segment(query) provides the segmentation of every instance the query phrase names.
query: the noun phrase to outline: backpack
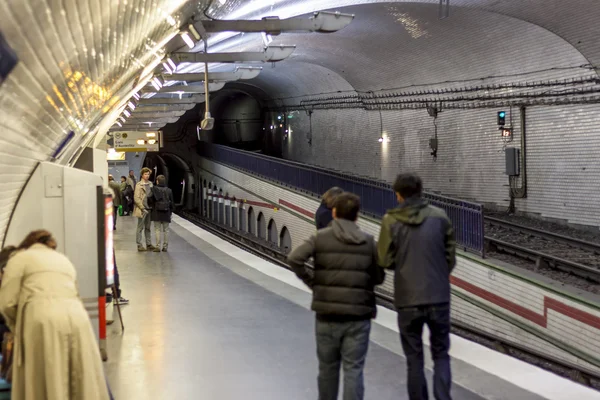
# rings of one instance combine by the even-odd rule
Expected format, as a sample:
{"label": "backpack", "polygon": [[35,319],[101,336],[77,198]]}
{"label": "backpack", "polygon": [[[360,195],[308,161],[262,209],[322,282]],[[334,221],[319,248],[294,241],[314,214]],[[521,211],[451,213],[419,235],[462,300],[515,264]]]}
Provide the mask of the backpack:
{"label": "backpack", "polygon": [[[170,204],[166,190],[162,189],[155,188],[154,193],[155,200],[155,204],[154,206],[157,211],[162,212],[170,211]],[[159,194],[159,196],[156,195]]]}

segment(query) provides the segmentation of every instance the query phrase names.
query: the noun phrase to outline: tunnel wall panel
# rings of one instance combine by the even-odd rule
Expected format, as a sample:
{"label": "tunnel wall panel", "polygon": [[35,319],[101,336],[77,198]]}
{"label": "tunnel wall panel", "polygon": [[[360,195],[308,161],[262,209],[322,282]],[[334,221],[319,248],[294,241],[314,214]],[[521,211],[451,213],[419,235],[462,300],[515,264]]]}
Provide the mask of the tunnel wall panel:
{"label": "tunnel wall panel", "polygon": [[[391,182],[399,172],[414,171],[422,177],[426,188],[450,196],[470,199],[504,209],[509,205],[508,178],[505,174],[504,146],[520,148],[521,131],[518,108],[512,108],[513,142],[503,143],[496,121],[497,111],[505,110],[509,116],[512,111],[507,107],[472,110],[443,110],[437,118],[438,132],[438,151],[436,161],[430,154],[429,141],[434,135],[433,119],[424,110],[381,111],[382,125],[379,124],[379,112],[359,110],[315,110],[311,119],[303,112],[288,121],[292,131],[284,145],[284,158],[386,180]],[[549,218],[562,219],[574,224],[600,226],[600,220],[600,117],[600,105],[570,105],[526,108],[527,170],[527,199],[516,199],[517,210]],[[390,143],[379,143],[381,126]],[[312,145],[308,143],[312,127]]]}
{"label": "tunnel wall panel", "polygon": [[[600,300],[595,296],[585,299],[566,291],[560,291],[545,283],[544,279],[535,274],[509,268],[459,251],[456,267],[452,275],[452,289],[453,295],[452,314],[455,321],[463,326],[479,330],[535,352],[600,373],[600,359],[596,358],[600,350]],[[292,240],[292,247],[296,246],[316,231],[311,217],[320,203],[319,199],[302,195],[207,159],[199,158],[196,163],[202,175],[247,204],[252,204],[256,214],[262,211],[267,219],[274,218],[279,228],[285,225],[289,230]],[[365,231],[377,237],[379,232],[379,222],[370,219],[360,218],[358,224]],[[380,287],[385,292],[393,293],[393,273],[388,273],[384,284]],[[279,208],[275,213],[273,207]]]}

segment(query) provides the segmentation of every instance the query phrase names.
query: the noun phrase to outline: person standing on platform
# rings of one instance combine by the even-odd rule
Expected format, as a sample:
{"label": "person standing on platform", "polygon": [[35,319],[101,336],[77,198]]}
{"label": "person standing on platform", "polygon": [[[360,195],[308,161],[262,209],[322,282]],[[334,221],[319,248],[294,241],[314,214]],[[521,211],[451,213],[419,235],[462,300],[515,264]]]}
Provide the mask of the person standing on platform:
{"label": "person standing on platform", "polygon": [[19,246],[19,250],[9,260],[4,272],[0,289],[0,311],[14,335],[11,399],[16,400],[73,400],[77,399],[96,400],[108,400],[109,396],[98,345],[89,316],[78,294],[76,270],[67,257],[56,251],[57,243],[49,232],[40,230],[31,232]]}
{"label": "person standing on platform", "polygon": [[129,175],[126,179],[127,184],[133,188],[135,189],[137,184],[137,182],[134,171],[132,170],[129,171]]}
{"label": "person standing on platform", "polygon": [[129,175],[126,179],[127,186],[129,186],[130,187],[132,192],[130,200],[128,204],[129,208],[129,210],[133,210],[135,208],[134,205],[133,193],[135,190],[137,183],[137,181],[133,170],[129,170]]}
{"label": "person standing on platform", "polygon": [[[383,283],[385,275],[384,270],[377,265],[377,252],[374,237],[360,230],[356,223],[360,208],[360,198],[352,193],[343,193],[338,195],[332,205],[333,222],[327,228],[319,230],[306,241],[292,251],[288,257],[287,262],[299,278],[313,290],[312,310],[316,312],[316,340],[319,365],[318,384],[319,400],[337,400],[339,383],[340,363],[344,367],[344,400],[362,400],[364,396],[364,386],[363,371],[368,348],[371,325],[371,319],[375,317],[377,312],[374,286]],[[315,261],[314,277],[308,273],[304,263],[312,257]]]}
{"label": "person standing on platform", "polygon": [[174,206],[174,202],[172,190],[166,186],[166,179],[164,175],[159,175],[157,178],[157,185],[152,188],[152,195],[149,201],[152,208],[151,215],[151,219],[154,223],[155,234],[156,236],[156,245],[154,252],[161,252],[161,230],[163,234],[163,240],[162,251],[167,253],[168,244],[169,225],[171,221],[171,217]]}
{"label": "person standing on platform", "polygon": [[[148,168],[143,168],[141,171],[141,181],[136,184],[134,195],[134,207],[133,216],[139,219],[138,220],[136,234],[136,240],[138,251],[151,251],[156,248],[152,245],[151,234],[151,216],[150,214],[151,208],[148,201],[148,197],[151,196],[153,186],[149,179],[152,171]],[[142,246],[142,230],[144,232],[146,247]]]}
{"label": "person standing on platform", "polygon": [[328,191],[324,193],[322,197],[322,201],[320,205],[315,213],[315,223],[317,230],[322,229],[326,227],[331,223],[333,219],[332,212],[333,203],[336,196],[341,194],[344,191],[338,187],[331,187]]}
{"label": "person standing on platform", "polygon": [[121,176],[121,181],[120,186],[122,197],[123,216],[126,216],[130,214],[131,207],[130,209],[129,205],[130,201],[131,201],[133,192],[133,188],[132,188],[128,190],[129,187],[127,183],[127,179],[125,176]]}
{"label": "person standing on platform", "polygon": [[396,308],[401,341],[407,363],[407,385],[410,400],[421,400],[428,399],[428,393],[424,370],[422,335],[423,325],[427,324],[430,331],[431,352],[434,363],[434,395],[436,400],[451,400],[451,373],[449,352],[450,344],[450,275],[455,265],[455,240],[451,222],[443,210],[429,205],[422,197],[422,180],[415,174],[401,174],[396,178],[393,188],[400,206],[388,211],[382,221],[378,246],[379,266],[395,270],[395,297],[394,304]]}
{"label": "person standing on platform", "polygon": [[119,206],[123,205],[122,204],[122,193],[119,184],[115,181],[113,176],[109,173],[108,178],[109,183],[108,184],[111,191],[113,195],[113,208],[114,212],[113,225],[113,230],[116,230],[117,219]]}

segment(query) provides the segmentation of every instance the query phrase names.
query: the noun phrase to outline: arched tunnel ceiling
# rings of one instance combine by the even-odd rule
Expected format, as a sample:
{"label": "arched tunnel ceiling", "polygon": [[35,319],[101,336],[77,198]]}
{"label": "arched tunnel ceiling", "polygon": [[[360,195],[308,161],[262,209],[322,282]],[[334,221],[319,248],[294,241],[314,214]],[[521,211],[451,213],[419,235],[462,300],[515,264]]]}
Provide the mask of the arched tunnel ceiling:
{"label": "arched tunnel ceiling", "polygon": [[[334,88],[341,91],[351,87],[362,90],[380,86],[397,85],[411,80],[420,81],[430,77],[423,71],[442,71],[459,75],[458,61],[453,50],[462,43],[444,41],[443,26],[452,26],[456,37],[471,36],[472,48],[463,51],[465,58],[474,59],[477,52],[483,52],[490,57],[487,66],[512,64],[513,70],[522,68],[522,56],[537,57],[552,66],[591,63],[596,69],[600,63],[600,8],[596,0],[451,0],[450,19],[436,21],[438,0],[402,1],[354,0],[82,0],[47,1],[26,0],[0,0],[0,30],[19,57],[19,64],[0,88],[0,152],[3,166],[0,202],[0,238],[2,237],[19,192],[37,161],[48,160],[70,130],[76,135],[56,162],[71,164],[79,150],[96,137],[99,141],[120,112],[145,67],[155,65],[157,52],[193,14],[203,18],[203,13],[216,18],[258,18],[269,15],[289,17],[323,9],[333,9],[365,3],[383,3],[371,9],[373,19],[391,5],[414,13],[418,21],[427,21],[425,28],[432,37],[408,38],[406,29],[390,40],[379,23],[368,21],[368,13],[360,14],[350,27],[333,35],[285,35],[277,39],[284,42],[295,41],[298,46],[296,57],[274,69],[265,68],[263,76],[249,84],[265,88],[273,94],[276,86],[282,95],[296,95],[302,87],[305,93]],[[502,55],[489,50],[492,40],[504,40],[500,33],[502,29],[511,39],[511,46],[495,46]],[[395,44],[409,52],[409,57],[399,59],[390,56]],[[491,74],[486,68],[474,65],[467,75]],[[372,63],[379,54],[392,61],[374,68]],[[408,62],[415,57],[430,63],[412,71],[417,64]],[[541,42],[551,34],[557,35],[552,45]],[[461,18],[471,31],[455,26]],[[363,32],[361,37],[351,38],[352,31]],[[414,22],[406,18],[404,26],[415,26]],[[568,42],[572,47],[562,46],[559,37]],[[295,75],[285,74],[286,63]],[[512,18],[530,23],[510,22]],[[427,42],[427,46],[415,46],[419,42]],[[469,14],[478,21],[468,21]]]}
{"label": "arched tunnel ceiling", "polygon": [[[561,37],[580,51],[589,63],[597,67],[600,65],[600,43],[597,39],[600,35],[600,26],[597,22],[600,17],[600,8],[596,0],[450,0],[450,18],[454,15],[456,11],[464,8],[481,10],[514,18],[539,26]],[[435,16],[437,16],[437,8],[439,0],[284,0],[262,1],[258,0],[228,0],[225,4],[215,1],[207,14],[212,17],[225,19],[238,18],[259,18],[269,15],[278,15],[282,17],[289,17],[326,9],[338,9],[348,6],[363,4],[385,3],[399,5],[414,3],[436,6]],[[477,36],[483,32],[475,32]]]}
{"label": "arched tunnel ceiling", "polygon": [[[314,95],[352,90],[364,92],[443,82],[445,87],[451,86],[450,81],[460,81],[485,77],[499,77],[494,81],[513,81],[590,76],[593,72],[585,57],[565,40],[544,28],[516,18],[472,8],[454,8],[450,18],[438,20],[438,6],[433,4],[413,3],[384,3],[346,7],[338,10],[357,15],[352,24],[335,34],[321,35],[288,34],[276,38],[273,44],[297,44],[297,50],[288,60],[275,64],[275,68],[266,67],[258,78],[248,82],[264,89],[274,98],[285,98],[286,102],[304,95]],[[242,50],[254,50],[262,45],[262,39],[257,35],[247,38],[234,48]]]}

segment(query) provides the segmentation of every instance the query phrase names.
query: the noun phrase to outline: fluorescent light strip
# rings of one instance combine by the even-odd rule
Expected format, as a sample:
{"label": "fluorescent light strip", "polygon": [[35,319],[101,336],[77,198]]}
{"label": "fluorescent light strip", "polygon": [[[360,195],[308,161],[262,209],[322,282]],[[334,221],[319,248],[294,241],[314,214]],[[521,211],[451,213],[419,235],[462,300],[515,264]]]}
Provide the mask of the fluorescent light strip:
{"label": "fluorescent light strip", "polygon": [[187,44],[189,48],[193,49],[195,47],[195,43],[194,42],[191,38],[187,32],[183,32],[180,34],[185,43]]}

